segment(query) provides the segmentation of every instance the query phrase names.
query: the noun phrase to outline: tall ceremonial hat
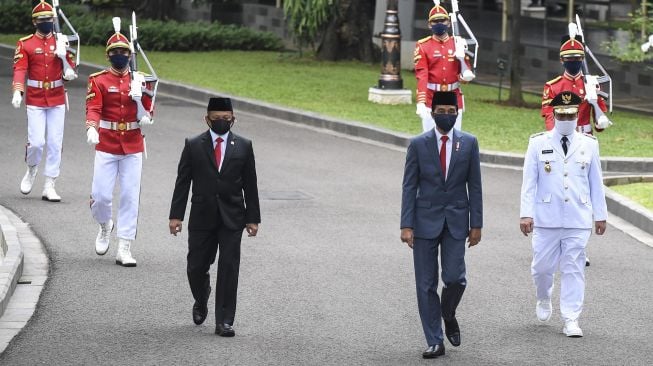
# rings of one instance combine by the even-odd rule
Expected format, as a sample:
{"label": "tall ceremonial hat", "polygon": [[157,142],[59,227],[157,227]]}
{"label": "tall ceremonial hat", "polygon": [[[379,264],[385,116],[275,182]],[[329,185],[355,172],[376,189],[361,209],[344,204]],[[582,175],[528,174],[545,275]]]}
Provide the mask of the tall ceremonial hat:
{"label": "tall ceremonial hat", "polygon": [[433,96],[432,105],[432,110],[435,110],[436,105],[454,105],[458,109],[458,95],[454,92],[448,91],[446,92],[436,91]]}
{"label": "tall ceremonial hat", "polygon": [[233,108],[232,106],[231,99],[230,98],[220,97],[211,97],[209,100],[208,106],[207,107],[207,111],[229,111],[233,112]]}
{"label": "tall ceremonial hat", "polygon": [[443,6],[439,5],[434,5],[429,12],[428,21],[434,20],[437,19],[449,19],[449,15],[447,11]]}
{"label": "tall ceremonial hat", "polygon": [[123,48],[130,49],[129,42],[129,41],[124,35],[119,32],[116,32],[109,38],[106,44],[106,52],[116,48]]}
{"label": "tall ceremonial hat", "polygon": [[41,2],[34,7],[32,11],[32,17],[33,19],[44,18],[51,18],[55,16],[54,11],[52,6],[48,3],[42,0],[41,1]]}
{"label": "tall ceremonial hat", "polygon": [[562,37],[560,51],[560,58],[569,57],[584,57],[585,53],[584,48],[583,41],[582,37],[577,35],[573,40],[567,35]]}
{"label": "tall ceremonial hat", "polygon": [[574,114],[578,112],[579,105],[582,103],[583,99],[575,93],[567,91],[565,91],[556,95],[552,100],[549,105],[553,107],[555,113],[562,114]]}

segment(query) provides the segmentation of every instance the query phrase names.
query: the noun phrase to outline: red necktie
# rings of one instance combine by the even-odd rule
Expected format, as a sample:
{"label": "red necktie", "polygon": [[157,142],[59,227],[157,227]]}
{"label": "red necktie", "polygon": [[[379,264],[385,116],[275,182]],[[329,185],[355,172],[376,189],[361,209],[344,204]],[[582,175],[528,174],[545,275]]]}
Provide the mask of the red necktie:
{"label": "red necktie", "polygon": [[216,161],[216,164],[219,171],[221,160],[222,155],[221,148],[221,144],[223,141],[224,140],[220,137],[219,136],[216,140],[216,144],[214,152]]}
{"label": "red necktie", "polygon": [[444,135],[441,138],[442,143],[440,151],[440,162],[443,174],[446,180],[447,159],[446,152],[446,144],[448,140],[448,136]]}

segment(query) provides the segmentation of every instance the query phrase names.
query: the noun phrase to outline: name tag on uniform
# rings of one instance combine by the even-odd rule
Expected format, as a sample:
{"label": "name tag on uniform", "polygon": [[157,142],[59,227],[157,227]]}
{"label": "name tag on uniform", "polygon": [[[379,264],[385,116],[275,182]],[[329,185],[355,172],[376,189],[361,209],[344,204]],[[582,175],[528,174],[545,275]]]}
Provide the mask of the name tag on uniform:
{"label": "name tag on uniform", "polygon": [[107,91],[110,93],[115,93],[119,92],[119,88],[118,88],[114,86],[110,86]]}
{"label": "name tag on uniform", "polygon": [[542,150],[542,154],[552,154],[554,152],[551,148],[550,150]]}
{"label": "name tag on uniform", "polygon": [[36,48],[35,50],[35,54],[43,54],[43,50],[40,48]]}

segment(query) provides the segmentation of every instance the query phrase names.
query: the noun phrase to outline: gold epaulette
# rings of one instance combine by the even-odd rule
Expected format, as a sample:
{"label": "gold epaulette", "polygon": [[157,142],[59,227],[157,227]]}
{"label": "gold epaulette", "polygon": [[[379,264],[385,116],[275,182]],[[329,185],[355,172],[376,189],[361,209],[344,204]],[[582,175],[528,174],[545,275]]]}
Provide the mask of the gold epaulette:
{"label": "gold epaulette", "polygon": [[546,84],[553,84],[560,80],[561,78],[562,80],[562,76],[559,76],[555,78],[546,82]]}
{"label": "gold epaulette", "polygon": [[546,131],[541,131],[543,132],[536,133],[531,135],[530,138],[532,138],[542,135],[546,133]]}
{"label": "gold epaulette", "polygon": [[431,39],[432,37],[433,36],[429,36],[425,37],[417,41],[419,43],[424,43]]}
{"label": "gold epaulette", "polygon": [[35,35],[33,34],[26,36],[19,39],[19,41],[24,41],[29,39],[33,37]]}
{"label": "gold epaulette", "polygon": [[89,74],[89,78],[91,78],[97,76],[98,76],[107,72],[108,72],[107,70],[103,70],[98,72],[97,72],[90,75]]}
{"label": "gold epaulette", "polygon": [[584,136],[591,138],[595,140],[597,140],[597,137],[593,135],[587,133],[583,133]]}

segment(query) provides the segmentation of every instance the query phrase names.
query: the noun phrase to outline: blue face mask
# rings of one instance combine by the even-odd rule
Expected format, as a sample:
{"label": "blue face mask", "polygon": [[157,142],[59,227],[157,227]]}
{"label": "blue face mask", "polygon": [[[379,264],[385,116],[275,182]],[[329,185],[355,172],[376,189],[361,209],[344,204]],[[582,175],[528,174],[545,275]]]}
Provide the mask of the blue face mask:
{"label": "blue face mask", "polygon": [[447,32],[449,26],[444,23],[436,23],[431,26],[431,29],[434,35],[438,36],[442,36],[443,35]]}
{"label": "blue face mask", "polygon": [[582,61],[563,61],[564,68],[565,68],[567,72],[571,75],[576,75],[581,71],[582,65]]}
{"label": "blue face mask", "polygon": [[48,34],[52,32],[53,28],[53,22],[43,22],[41,23],[37,23],[36,26],[38,31],[43,34]]}
{"label": "blue face mask", "polygon": [[112,66],[116,69],[120,70],[126,67],[129,61],[129,56],[121,54],[115,54],[108,57]]}
{"label": "blue face mask", "polygon": [[458,115],[433,113],[432,115],[436,125],[438,127],[446,133],[452,129],[455,124]]}

